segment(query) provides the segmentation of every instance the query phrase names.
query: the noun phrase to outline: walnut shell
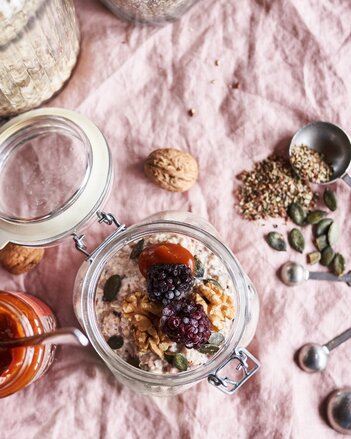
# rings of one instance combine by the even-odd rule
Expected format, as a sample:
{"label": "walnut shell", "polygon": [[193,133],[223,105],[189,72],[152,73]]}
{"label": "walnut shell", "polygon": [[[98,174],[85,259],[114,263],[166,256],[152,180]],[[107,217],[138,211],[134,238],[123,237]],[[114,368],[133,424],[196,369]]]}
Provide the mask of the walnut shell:
{"label": "walnut shell", "polygon": [[0,251],[0,264],[8,271],[13,274],[20,274],[25,273],[35,268],[42,259],[44,254],[44,248],[33,248],[25,247],[9,243]]}
{"label": "walnut shell", "polygon": [[196,182],[198,175],[198,166],[194,157],[188,153],[174,148],[164,148],[153,151],[147,158],[144,165],[145,174],[156,184],[163,189],[174,192],[183,192],[189,189]]}

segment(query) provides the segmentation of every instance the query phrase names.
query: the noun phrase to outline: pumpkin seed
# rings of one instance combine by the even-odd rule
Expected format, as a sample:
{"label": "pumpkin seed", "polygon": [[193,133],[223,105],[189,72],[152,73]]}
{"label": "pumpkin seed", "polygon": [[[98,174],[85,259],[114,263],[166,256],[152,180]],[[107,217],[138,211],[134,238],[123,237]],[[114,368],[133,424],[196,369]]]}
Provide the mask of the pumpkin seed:
{"label": "pumpkin seed", "polygon": [[328,242],[330,246],[334,245],[336,242],[338,238],[339,234],[339,228],[337,223],[335,222],[333,222],[330,226],[327,233]]}
{"label": "pumpkin seed", "polygon": [[220,346],[224,341],[225,338],[222,333],[218,332],[213,332],[210,337],[208,341],[208,343],[216,346]]}
{"label": "pumpkin seed", "polygon": [[327,233],[327,231],[329,227],[333,222],[333,220],[329,218],[324,218],[326,219],[323,219],[316,224],[315,233],[317,237]]}
{"label": "pumpkin seed", "polygon": [[142,251],[143,251],[144,247],[145,240],[143,239],[142,239],[134,246],[130,255],[130,259],[134,259],[138,258]]}
{"label": "pumpkin seed", "polygon": [[123,338],[122,336],[114,335],[107,340],[107,342],[110,347],[110,348],[114,350],[119,349],[123,346],[124,342]]}
{"label": "pumpkin seed", "polygon": [[320,263],[325,266],[329,266],[333,260],[335,256],[335,253],[333,249],[329,246],[323,250],[321,254],[321,258]]}
{"label": "pumpkin seed", "polygon": [[307,215],[307,222],[310,224],[316,224],[325,217],[327,213],[325,211],[317,210],[315,211],[309,212]]}
{"label": "pumpkin seed", "polygon": [[137,368],[140,368],[140,362],[138,357],[131,357],[127,359],[127,362],[131,365]]}
{"label": "pumpkin seed", "polygon": [[338,276],[340,276],[344,273],[345,269],[345,260],[343,256],[339,253],[338,252],[335,256],[335,257],[332,262],[331,268],[334,274]]}
{"label": "pumpkin seed", "polygon": [[173,358],[173,364],[178,370],[182,371],[186,371],[188,367],[188,362],[186,358],[181,353],[177,353]]}
{"label": "pumpkin seed", "polygon": [[312,265],[318,263],[320,261],[321,257],[321,253],[317,251],[315,251],[307,254],[307,259],[308,263]]}
{"label": "pumpkin seed", "polygon": [[305,246],[305,242],[304,238],[302,234],[298,229],[294,228],[289,232],[288,237],[289,243],[292,248],[301,253],[303,253]]}
{"label": "pumpkin seed", "polygon": [[213,344],[206,343],[198,349],[198,352],[205,354],[212,354],[217,352],[220,348],[220,347]]}
{"label": "pumpkin seed", "polygon": [[106,282],[104,287],[103,296],[103,301],[111,302],[115,299],[121,287],[122,278],[120,275],[116,274],[117,275],[112,275]]}
{"label": "pumpkin seed", "polygon": [[296,203],[291,203],[288,207],[287,211],[288,215],[296,225],[302,225],[305,221],[306,217],[306,213],[302,206],[300,204]]}
{"label": "pumpkin seed", "polygon": [[211,278],[207,278],[209,279],[204,279],[203,282],[206,286],[209,283],[211,283],[223,290],[223,288],[221,284],[216,280]]}
{"label": "pumpkin seed", "polygon": [[322,235],[315,239],[315,244],[317,248],[320,252],[324,250],[328,245],[327,235]]}
{"label": "pumpkin seed", "polygon": [[331,211],[335,211],[337,208],[337,200],[335,194],[331,189],[327,188],[326,188],[323,195],[323,199],[325,204]]}
{"label": "pumpkin seed", "polygon": [[283,235],[277,232],[269,232],[267,236],[267,241],[270,247],[278,251],[286,251],[286,243],[283,237]]}
{"label": "pumpkin seed", "polygon": [[198,278],[200,278],[204,276],[205,269],[203,264],[201,260],[195,255],[194,257],[195,261],[195,267],[194,276]]}

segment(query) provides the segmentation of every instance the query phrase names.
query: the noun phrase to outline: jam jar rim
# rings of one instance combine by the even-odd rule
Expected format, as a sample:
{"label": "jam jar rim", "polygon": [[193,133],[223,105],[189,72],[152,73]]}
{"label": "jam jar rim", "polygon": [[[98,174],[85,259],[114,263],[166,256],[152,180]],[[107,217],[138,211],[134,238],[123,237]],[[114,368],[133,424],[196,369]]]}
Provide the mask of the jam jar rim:
{"label": "jam jar rim", "polygon": [[[74,307],[79,306],[82,323],[94,349],[110,368],[126,378],[133,379],[154,385],[163,385],[174,387],[199,381],[208,377],[210,373],[223,363],[238,345],[245,329],[248,310],[247,280],[243,271],[235,256],[226,245],[210,233],[194,225],[178,221],[168,220],[159,220],[133,225],[118,234],[111,239],[108,238],[100,244],[92,259],[85,262],[88,266],[79,287],[80,291],[79,301],[74,303]],[[207,247],[220,258],[232,280],[237,297],[236,326],[232,326],[230,335],[224,347],[214,357],[204,364],[190,370],[173,374],[159,374],[139,369],[129,364],[113,352],[102,335],[97,322],[95,307],[95,291],[102,272],[109,258],[126,244],[137,240],[150,234],[168,232],[182,234],[199,241]]]}

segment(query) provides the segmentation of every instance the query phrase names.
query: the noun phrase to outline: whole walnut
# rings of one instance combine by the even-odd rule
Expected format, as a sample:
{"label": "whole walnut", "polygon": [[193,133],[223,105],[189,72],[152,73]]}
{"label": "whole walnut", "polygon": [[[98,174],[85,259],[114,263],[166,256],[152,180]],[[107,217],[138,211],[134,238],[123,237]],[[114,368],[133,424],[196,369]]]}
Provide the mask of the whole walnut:
{"label": "whole walnut", "polygon": [[0,264],[8,271],[13,274],[20,274],[25,273],[35,268],[42,259],[44,254],[44,248],[32,248],[20,246],[15,244],[9,243],[4,248],[0,250]]}
{"label": "whole walnut", "polygon": [[198,175],[198,166],[194,157],[188,153],[174,148],[163,148],[153,151],[147,158],[144,165],[145,174],[156,184],[163,189],[174,192],[183,192],[189,189],[196,182]]}

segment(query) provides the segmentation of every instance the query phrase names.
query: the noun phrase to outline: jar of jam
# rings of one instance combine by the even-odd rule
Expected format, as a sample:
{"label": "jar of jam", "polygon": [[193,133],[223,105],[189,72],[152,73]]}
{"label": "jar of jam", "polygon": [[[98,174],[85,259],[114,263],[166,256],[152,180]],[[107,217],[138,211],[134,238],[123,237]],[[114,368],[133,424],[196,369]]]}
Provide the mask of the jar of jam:
{"label": "jar of jam", "polygon": [[[10,292],[0,291],[0,341],[4,341],[19,338],[42,334],[54,330],[56,326],[56,320],[50,308],[40,300],[32,295],[26,293]],[[29,347],[19,347],[11,349],[0,348],[0,398],[8,396],[22,389],[36,380],[45,373],[53,361],[55,345],[38,345]]]}
{"label": "jar of jam", "polygon": [[[233,394],[259,370],[259,361],[247,349],[255,333],[259,315],[258,294],[236,258],[211,224],[189,212],[162,212],[128,227],[118,222],[114,216],[101,210],[112,183],[112,163],[110,151],[105,138],[93,123],[81,115],[65,109],[44,108],[21,114],[0,127],[0,248],[10,242],[27,246],[44,246],[56,244],[65,238],[73,238],[76,248],[84,254],[85,259],[76,277],[73,299],[74,310],[92,345],[119,381],[140,393],[165,396],[176,394],[204,380],[226,394]],[[110,226],[113,230],[95,249],[89,250],[88,240],[82,231],[94,217],[96,222]],[[171,293],[164,296],[162,304],[152,303],[151,293],[156,297],[157,291],[148,291],[146,282],[152,268],[152,278],[163,290],[162,279],[167,278],[167,283],[177,285],[175,296],[179,302],[174,305],[168,303],[174,298]],[[177,276],[182,278],[179,284]]]}

